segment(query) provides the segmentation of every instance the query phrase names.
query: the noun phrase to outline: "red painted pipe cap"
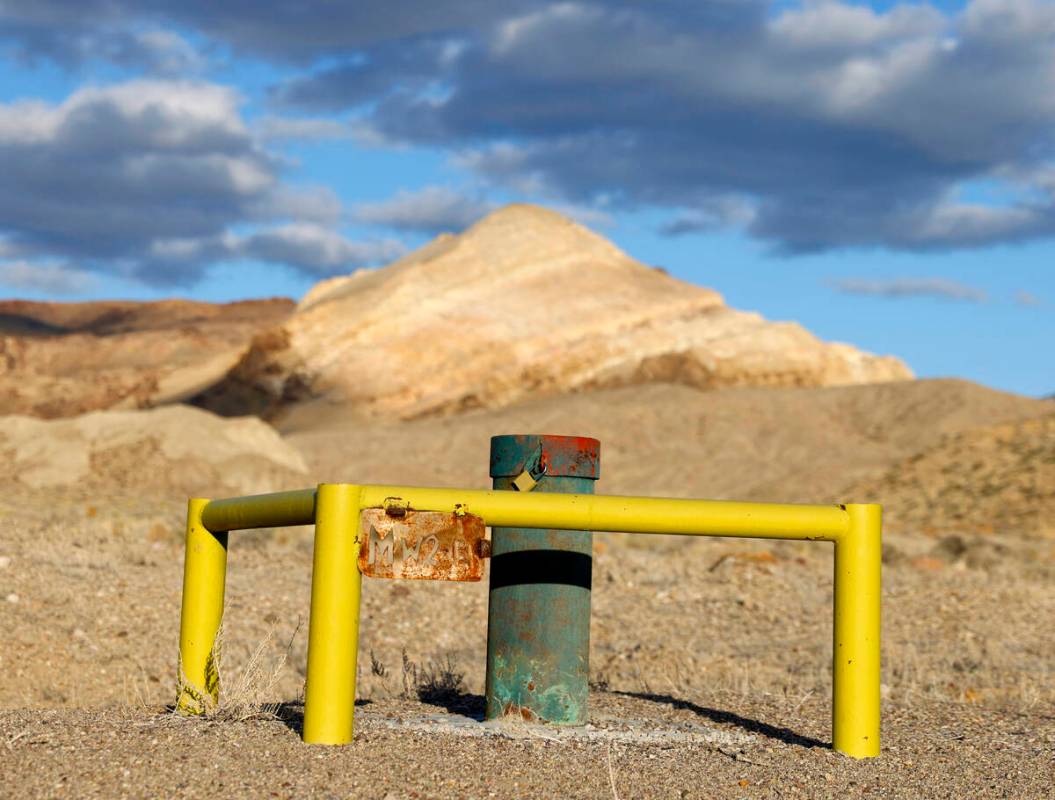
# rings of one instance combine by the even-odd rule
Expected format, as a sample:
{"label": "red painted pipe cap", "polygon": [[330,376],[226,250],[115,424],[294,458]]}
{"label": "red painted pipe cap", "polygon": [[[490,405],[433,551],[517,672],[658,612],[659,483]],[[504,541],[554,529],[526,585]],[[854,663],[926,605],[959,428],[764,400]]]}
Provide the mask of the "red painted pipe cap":
{"label": "red painted pipe cap", "polygon": [[587,436],[537,435],[504,435],[491,438],[490,477],[517,477],[528,467],[536,469],[536,463],[545,470],[545,474],[554,477],[576,477],[596,480],[599,476],[600,441]]}

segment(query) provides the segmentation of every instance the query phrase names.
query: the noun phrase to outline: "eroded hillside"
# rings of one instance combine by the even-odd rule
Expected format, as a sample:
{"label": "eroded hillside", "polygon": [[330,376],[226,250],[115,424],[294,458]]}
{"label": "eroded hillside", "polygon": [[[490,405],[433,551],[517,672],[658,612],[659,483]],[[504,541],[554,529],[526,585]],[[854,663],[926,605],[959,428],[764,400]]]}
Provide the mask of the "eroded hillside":
{"label": "eroded hillside", "polygon": [[907,379],[912,373],[897,358],[867,354],[848,345],[822,342],[796,323],[773,323],[755,314],[730,309],[715,291],[689,284],[635,261],[606,240],[557,213],[539,207],[518,205],[498,210],[458,236],[445,235],[390,266],[325,281],[308,293],[289,320],[263,335],[224,381],[197,401],[222,413],[272,413],[304,399],[325,398],[361,415],[401,418],[507,406],[525,399],[600,388],[663,382],[708,389],[732,386],[823,386]]}
{"label": "eroded hillside", "polygon": [[25,301],[0,301],[0,414],[24,414],[46,418],[64,417],[106,408],[142,408],[183,400],[214,384],[241,358],[255,332],[279,323],[292,311],[293,303],[285,298],[221,304],[176,300],[137,302],[40,303]]}

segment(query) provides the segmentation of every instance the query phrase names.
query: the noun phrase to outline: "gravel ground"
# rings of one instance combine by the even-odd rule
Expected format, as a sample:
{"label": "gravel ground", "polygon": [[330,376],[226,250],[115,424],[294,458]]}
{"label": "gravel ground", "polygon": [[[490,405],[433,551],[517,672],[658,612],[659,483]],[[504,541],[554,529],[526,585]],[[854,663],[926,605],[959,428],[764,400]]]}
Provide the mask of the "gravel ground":
{"label": "gravel ground", "polygon": [[[1052,797],[1055,793],[1055,651],[1053,567],[1031,547],[1005,539],[1000,559],[970,556],[990,550],[925,538],[891,542],[884,574],[883,756],[859,763],[830,751],[830,665],[831,553],[823,546],[776,544],[763,550],[736,542],[659,539],[646,546],[633,537],[599,536],[595,549],[592,728],[577,736],[541,728],[480,726],[487,585],[367,581],[364,590],[356,743],[344,749],[306,747],[298,739],[311,550],[302,532],[288,531],[232,545],[228,582],[224,691],[237,721],[189,721],[158,712],[173,696],[181,560],[175,511],[155,517],[162,505],[129,503],[124,511],[90,515],[54,505],[38,517],[9,508],[5,521],[15,536],[0,576],[0,628],[6,634],[0,669],[0,797],[410,797],[906,797]],[[460,693],[439,706],[410,701],[438,670]],[[265,664],[256,675],[242,672],[260,642]],[[277,703],[281,720],[256,718],[261,703]]]}
{"label": "gravel ground", "polygon": [[[883,757],[859,762],[832,752],[827,745],[827,705],[815,699],[791,708],[773,698],[712,694],[687,700],[596,692],[592,700],[590,729],[571,739],[533,725],[489,726],[429,704],[392,701],[368,703],[358,709],[356,742],[344,748],[311,747],[298,741],[299,707],[291,704],[279,710],[281,718],[222,723],[181,719],[144,710],[96,711],[0,711],[0,741],[7,744],[0,763],[0,797],[126,797],[521,798],[848,798],[1048,798],[1055,784],[1055,716],[975,708],[955,703],[928,701],[885,707]],[[479,708],[479,697],[464,698],[463,710]]]}

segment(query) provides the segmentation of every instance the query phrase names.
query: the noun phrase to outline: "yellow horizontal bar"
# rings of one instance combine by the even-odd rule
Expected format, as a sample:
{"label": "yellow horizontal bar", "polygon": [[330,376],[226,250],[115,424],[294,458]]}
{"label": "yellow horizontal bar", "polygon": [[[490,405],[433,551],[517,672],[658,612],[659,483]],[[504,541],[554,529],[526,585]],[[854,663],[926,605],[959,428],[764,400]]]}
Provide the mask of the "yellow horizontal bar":
{"label": "yellow horizontal bar", "polygon": [[231,498],[209,502],[202,512],[202,523],[210,531],[215,533],[224,531],[315,524],[315,489],[301,490]]}
{"label": "yellow horizontal bar", "polygon": [[[452,512],[460,509],[484,518],[486,523],[493,526],[667,534],[712,535],[750,538],[836,540],[848,529],[848,514],[841,505],[772,504],[699,500],[595,495],[523,493],[501,491],[363,485],[360,504],[362,508],[383,507],[388,498],[399,497],[413,509]],[[313,489],[211,501],[202,512],[203,525],[212,532],[253,528],[309,524],[314,523],[315,493]]]}
{"label": "yellow horizontal bar", "polygon": [[408,502],[411,509],[451,512],[460,509],[481,517],[492,526],[668,534],[713,535],[755,538],[837,540],[847,531],[849,522],[846,510],[836,505],[771,504],[683,499],[495,491],[364,485],[361,494],[361,507],[383,507],[387,498],[396,497]]}

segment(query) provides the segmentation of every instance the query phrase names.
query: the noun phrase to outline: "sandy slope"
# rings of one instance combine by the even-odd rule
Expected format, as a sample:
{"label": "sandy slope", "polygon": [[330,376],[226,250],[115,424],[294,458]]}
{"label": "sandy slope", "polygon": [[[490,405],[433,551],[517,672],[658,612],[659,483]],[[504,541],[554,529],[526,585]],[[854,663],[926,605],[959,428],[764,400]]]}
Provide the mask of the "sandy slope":
{"label": "sandy slope", "polygon": [[279,424],[287,439],[302,451],[317,472],[330,480],[369,481],[447,485],[486,485],[489,437],[498,433],[548,432],[594,436],[602,442],[602,480],[598,490],[620,494],[649,493],[664,495],[802,502],[882,499],[868,484],[857,485],[851,497],[842,490],[950,436],[981,426],[1023,420],[1051,411],[1050,404],[955,380],[927,380],[862,386],[806,389],[730,389],[706,392],[676,385],[656,384],[539,400],[500,410],[472,412],[447,419],[424,419],[405,424],[362,423],[350,408],[319,403],[302,406]]}
{"label": "sandy slope", "polygon": [[953,528],[984,533],[1027,532],[1055,539],[1055,415],[1054,411],[1041,417],[980,427],[944,435],[936,445],[922,450],[894,466],[879,479],[871,481],[867,490],[888,503],[888,521],[899,529],[914,525],[926,529]]}

